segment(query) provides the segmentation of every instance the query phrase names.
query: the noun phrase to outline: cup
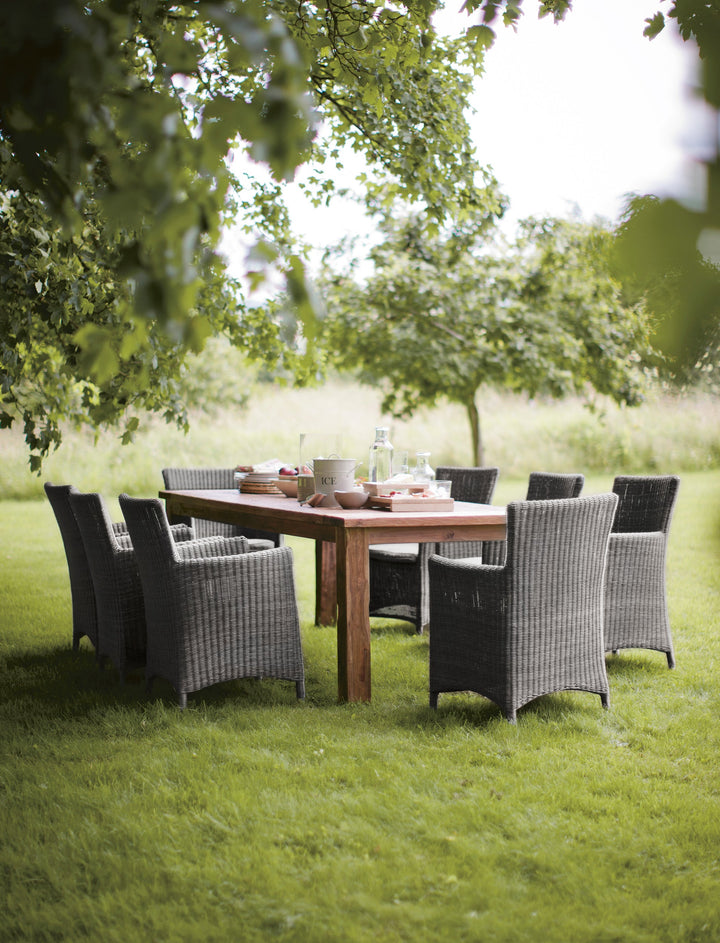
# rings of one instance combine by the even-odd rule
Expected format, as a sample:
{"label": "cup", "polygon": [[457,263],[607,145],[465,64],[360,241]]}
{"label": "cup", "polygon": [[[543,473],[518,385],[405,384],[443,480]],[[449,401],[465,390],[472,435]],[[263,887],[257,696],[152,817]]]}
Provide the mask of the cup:
{"label": "cup", "polygon": [[436,480],[431,487],[436,492],[438,496],[450,499],[452,482],[449,480]]}

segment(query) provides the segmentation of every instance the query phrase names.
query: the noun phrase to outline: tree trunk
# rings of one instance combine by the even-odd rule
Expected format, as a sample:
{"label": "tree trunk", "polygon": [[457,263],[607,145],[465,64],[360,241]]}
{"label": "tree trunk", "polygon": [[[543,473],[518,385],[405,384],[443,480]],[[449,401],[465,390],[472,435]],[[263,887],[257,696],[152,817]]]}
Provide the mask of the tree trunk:
{"label": "tree trunk", "polygon": [[484,466],[484,450],[482,440],[479,410],[473,396],[466,405],[466,409],[471,428],[472,448],[472,453],[475,464],[479,467]]}

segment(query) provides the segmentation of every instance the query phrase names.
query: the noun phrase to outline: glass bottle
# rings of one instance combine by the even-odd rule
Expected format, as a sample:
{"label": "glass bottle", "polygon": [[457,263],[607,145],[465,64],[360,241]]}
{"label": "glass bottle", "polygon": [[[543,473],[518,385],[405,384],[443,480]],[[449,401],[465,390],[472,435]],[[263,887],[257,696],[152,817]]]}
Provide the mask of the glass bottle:
{"label": "glass bottle", "polygon": [[392,465],[393,447],[388,438],[388,427],[375,427],[375,440],[370,450],[369,461],[369,472],[368,479],[372,482],[384,482],[392,476]]}
{"label": "glass bottle", "polygon": [[435,473],[429,464],[430,452],[417,451],[416,456],[416,465],[413,474],[414,480],[418,482],[427,483],[431,482],[435,480]]}

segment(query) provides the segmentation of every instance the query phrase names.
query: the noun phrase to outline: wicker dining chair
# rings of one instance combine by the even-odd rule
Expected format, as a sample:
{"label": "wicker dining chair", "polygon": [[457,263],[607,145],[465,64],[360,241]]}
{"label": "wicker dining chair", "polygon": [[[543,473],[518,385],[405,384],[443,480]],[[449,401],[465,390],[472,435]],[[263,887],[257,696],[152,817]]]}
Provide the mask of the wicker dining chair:
{"label": "wicker dining chair", "polygon": [[129,535],[117,535],[102,496],[97,493],[81,493],[76,491],[69,494],[69,504],[76,520],[86,554],[91,578],[98,625],[96,652],[101,667],[108,659],[117,670],[122,684],[128,671],[141,667],[145,663],[146,634],[143,596],[134,552]]}
{"label": "wicker dining chair", "polygon": [[264,678],[269,677],[295,681],[297,698],[305,697],[304,668],[291,548],[283,547],[249,553],[247,538],[208,538],[183,545],[172,542],[162,503],[156,499],[139,499],[123,494],[118,498],[133,541],[144,595],[147,632],[146,682],[149,693],[155,677],[165,678],[174,688],[181,708],[186,706],[188,694],[219,682],[247,677]]}
{"label": "wicker dining chair", "polygon": [[469,560],[451,560],[435,555],[429,561],[430,603],[429,705],[436,708],[440,692],[474,691],[499,705],[507,720],[515,722],[517,709],[539,696],[563,690],[579,690],[598,694],[605,708],[610,702],[603,644],[603,595],[608,540],[618,498],[612,493],[574,499],[512,502],[507,507],[507,557],[502,568]]}
{"label": "wicker dining chair", "polygon": [[[162,469],[162,476],[166,490],[234,490],[236,486],[234,476],[234,469],[215,467],[168,467]],[[251,550],[269,549],[283,545],[285,537],[281,534],[240,526],[196,518],[172,517],[171,523],[185,523],[191,525],[197,537],[221,536],[225,537],[244,536],[250,540]]]}
{"label": "wicker dining chair", "polygon": [[[527,491],[525,500],[554,500],[579,497],[584,484],[584,475],[577,473],[562,473],[532,472],[529,476]],[[505,560],[506,544],[504,540],[483,542],[482,557],[482,562],[486,564],[503,565]]]}
{"label": "wicker dining chair", "polygon": [[[432,543],[371,545],[369,552],[370,580],[370,616],[405,620],[413,624],[420,634],[429,621],[427,562],[433,552],[445,552],[449,555],[479,555],[483,546],[480,542],[447,542],[440,545]],[[437,480],[452,480],[451,496],[456,500],[485,504],[490,504],[500,471],[496,466],[484,468],[440,466],[436,471]]]}
{"label": "wicker dining chair", "polygon": [[[44,488],[58,523],[67,561],[71,591],[73,622],[73,633],[72,648],[77,651],[81,637],[87,637],[97,652],[98,644],[98,627],[95,597],[92,578],[87,556],[79,528],[74,514],[69,502],[69,495],[80,493],[72,484],[58,485],[46,482]],[[124,521],[111,524],[114,535],[128,534]]]}
{"label": "wicker dining chair", "polygon": [[669,669],[675,667],[675,657],[667,604],[666,581],[666,557],[669,529],[680,483],[678,476],[617,476],[613,484],[613,491],[620,499],[609,543],[605,603],[605,650],[616,653],[621,649],[635,648],[659,651],[665,653]]}

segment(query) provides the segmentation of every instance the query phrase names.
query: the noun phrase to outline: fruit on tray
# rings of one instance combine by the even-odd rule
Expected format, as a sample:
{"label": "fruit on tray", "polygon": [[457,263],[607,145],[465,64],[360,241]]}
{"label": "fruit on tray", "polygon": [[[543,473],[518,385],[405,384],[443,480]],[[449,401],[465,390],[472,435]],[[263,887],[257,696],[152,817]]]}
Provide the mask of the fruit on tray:
{"label": "fruit on tray", "polygon": [[294,467],[286,466],[282,466],[279,470],[278,475],[285,477],[294,477],[298,476],[298,469]]}

